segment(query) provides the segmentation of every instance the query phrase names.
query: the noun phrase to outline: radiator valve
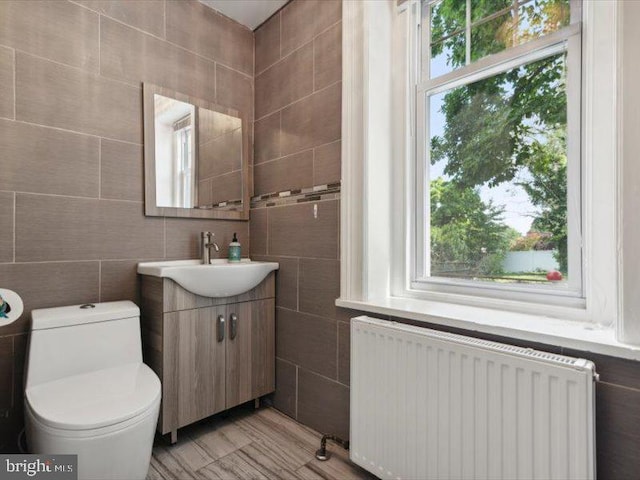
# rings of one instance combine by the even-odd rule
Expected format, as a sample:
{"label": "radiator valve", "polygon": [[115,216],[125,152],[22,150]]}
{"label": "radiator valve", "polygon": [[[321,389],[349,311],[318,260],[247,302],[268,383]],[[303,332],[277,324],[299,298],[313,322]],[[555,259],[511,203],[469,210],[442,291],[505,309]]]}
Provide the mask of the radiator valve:
{"label": "radiator valve", "polygon": [[330,453],[327,452],[326,446],[327,440],[331,440],[342,446],[345,450],[349,450],[349,440],[344,440],[334,435],[324,434],[321,440],[321,445],[319,450],[317,450],[315,455],[317,459],[321,461],[327,461],[330,457]]}

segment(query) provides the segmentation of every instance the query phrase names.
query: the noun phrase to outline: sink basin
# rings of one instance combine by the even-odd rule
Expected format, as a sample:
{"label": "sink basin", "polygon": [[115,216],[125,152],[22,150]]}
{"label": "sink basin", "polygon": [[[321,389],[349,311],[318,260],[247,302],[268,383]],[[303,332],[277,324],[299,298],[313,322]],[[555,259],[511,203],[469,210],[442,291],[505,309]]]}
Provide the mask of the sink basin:
{"label": "sink basin", "polygon": [[271,272],[279,268],[279,264],[274,262],[261,262],[244,259],[240,262],[229,262],[225,259],[217,259],[206,265],[197,260],[185,260],[138,263],[137,273],[146,275],[170,278],[187,290],[197,295],[209,297],[226,297],[239,295],[250,290],[255,287]]}

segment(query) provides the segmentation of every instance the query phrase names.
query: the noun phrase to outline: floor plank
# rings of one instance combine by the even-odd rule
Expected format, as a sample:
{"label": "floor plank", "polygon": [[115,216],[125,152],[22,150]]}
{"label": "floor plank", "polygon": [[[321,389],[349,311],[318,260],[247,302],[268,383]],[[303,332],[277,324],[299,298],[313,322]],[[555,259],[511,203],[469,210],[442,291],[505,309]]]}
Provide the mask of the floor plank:
{"label": "floor plank", "polygon": [[357,480],[362,479],[369,479],[373,480],[377,478],[358,466],[334,454],[328,461],[320,461],[315,459],[306,464],[304,468],[321,478],[326,479]]}
{"label": "floor plank", "polygon": [[294,469],[290,468],[289,457],[285,454],[283,450],[278,450],[259,442],[254,442],[242,448],[239,453],[243,455],[248,463],[253,465],[264,474],[270,478],[272,476],[279,479],[288,480],[298,480],[299,477],[295,473]]}
{"label": "floor plank", "polygon": [[171,453],[171,447],[156,445],[153,450],[151,464],[160,475],[167,480],[179,479],[182,480],[196,479],[195,471],[191,469]]}
{"label": "floor plank", "polygon": [[376,478],[349,461],[348,453],[330,443],[331,458],[326,462],[319,462],[314,455],[320,443],[320,434],[272,408],[267,407],[256,410],[240,407],[223,414],[215,416],[180,430],[178,436],[179,442],[171,447],[164,438],[158,438],[154,447],[147,480],[230,480],[234,479],[279,480],[317,479],[330,480],[371,479]]}
{"label": "floor plank", "polygon": [[225,456],[251,443],[251,438],[240,428],[235,423],[222,419],[215,418],[209,421],[201,422],[193,429],[187,433],[188,437],[196,444],[204,450],[212,460],[216,460]]}
{"label": "floor plank", "polygon": [[234,452],[216,461],[197,472],[199,478],[203,480],[218,480],[241,479],[255,479],[266,480],[276,478],[272,476],[267,476],[254,465],[250,464],[239,452]]}
{"label": "floor plank", "polygon": [[263,415],[259,412],[236,420],[236,424],[246,432],[254,441],[263,444],[269,450],[286,458],[286,464],[290,469],[295,470],[301,467],[313,458],[313,454],[319,445],[321,436],[299,435],[303,432],[299,428],[295,428],[296,422],[283,415],[276,418]]}
{"label": "floor plank", "polygon": [[165,479],[156,468],[153,463],[149,466],[149,469],[147,475],[147,480],[163,480]]}

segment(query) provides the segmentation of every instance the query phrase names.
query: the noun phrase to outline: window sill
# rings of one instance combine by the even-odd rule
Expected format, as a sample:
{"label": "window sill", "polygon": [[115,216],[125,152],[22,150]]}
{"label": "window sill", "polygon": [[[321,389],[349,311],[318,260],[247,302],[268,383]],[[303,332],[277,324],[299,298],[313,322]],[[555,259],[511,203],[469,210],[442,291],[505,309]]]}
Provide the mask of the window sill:
{"label": "window sill", "polygon": [[595,324],[499,310],[437,302],[420,299],[396,297],[388,297],[366,301],[357,301],[338,298],[335,302],[337,306],[383,315],[391,316],[518,339],[634,360],[640,360],[640,347],[622,343],[615,339],[615,330],[611,327],[605,327]]}

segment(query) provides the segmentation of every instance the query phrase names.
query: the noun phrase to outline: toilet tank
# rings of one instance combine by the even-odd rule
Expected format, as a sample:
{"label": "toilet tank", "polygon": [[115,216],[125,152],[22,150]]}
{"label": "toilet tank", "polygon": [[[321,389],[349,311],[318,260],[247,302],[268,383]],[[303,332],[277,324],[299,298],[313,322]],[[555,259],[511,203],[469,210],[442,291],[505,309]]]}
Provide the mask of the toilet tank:
{"label": "toilet tank", "polygon": [[124,364],[142,362],[139,308],[131,301],[119,301],[33,310],[26,367],[26,387],[48,382],[70,376]]}

